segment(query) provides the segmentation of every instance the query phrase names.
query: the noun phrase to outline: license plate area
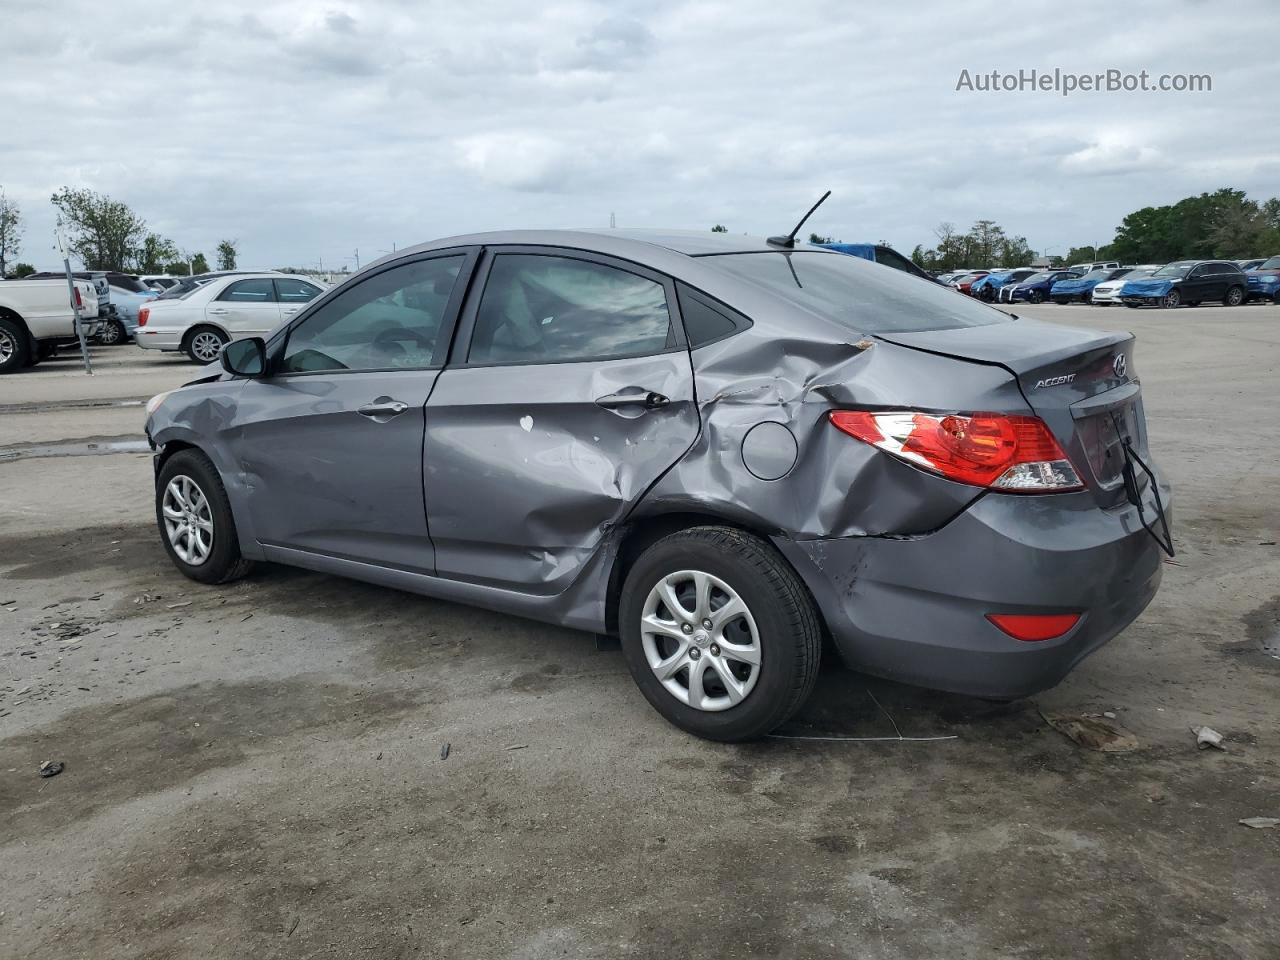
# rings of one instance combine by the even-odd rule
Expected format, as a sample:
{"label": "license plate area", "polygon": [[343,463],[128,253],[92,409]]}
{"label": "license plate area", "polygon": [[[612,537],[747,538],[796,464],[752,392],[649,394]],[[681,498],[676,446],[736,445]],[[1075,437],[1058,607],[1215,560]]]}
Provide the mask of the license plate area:
{"label": "license plate area", "polygon": [[[1123,438],[1128,438],[1135,449],[1140,446],[1136,400],[1131,399],[1116,407],[1091,414],[1076,420],[1076,429],[1095,480],[1104,489],[1111,490],[1123,485],[1124,452],[1122,448]],[[1139,480],[1140,488],[1145,487],[1146,479],[1143,475]]]}

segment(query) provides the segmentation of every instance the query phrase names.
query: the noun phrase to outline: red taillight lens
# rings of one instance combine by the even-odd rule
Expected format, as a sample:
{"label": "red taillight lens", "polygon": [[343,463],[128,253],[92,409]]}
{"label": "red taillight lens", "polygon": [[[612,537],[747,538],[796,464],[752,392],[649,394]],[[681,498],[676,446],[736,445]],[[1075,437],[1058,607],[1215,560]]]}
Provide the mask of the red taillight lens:
{"label": "red taillight lens", "polygon": [[948,415],[913,412],[832,411],[830,421],[841,431],[913,464],[958,482],[1012,492],[1063,492],[1083,488],[1081,479],[1046,425],[1037,417],[985,413]]}
{"label": "red taillight lens", "polygon": [[73,287],[74,299],[74,306],[81,309],[84,305],[82,295],[80,289],[77,287]]}
{"label": "red taillight lens", "polygon": [[988,614],[987,619],[1008,635],[1020,641],[1033,642],[1052,639],[1066,634],[1079,622],[1081,614],[1070,614],[1034,615]]}
{"label": "red taillight lens", "polygon": [[138,326],[142,327],[146,325],[149,317],[149,308],[144,306],[139,308],[138,319]]}

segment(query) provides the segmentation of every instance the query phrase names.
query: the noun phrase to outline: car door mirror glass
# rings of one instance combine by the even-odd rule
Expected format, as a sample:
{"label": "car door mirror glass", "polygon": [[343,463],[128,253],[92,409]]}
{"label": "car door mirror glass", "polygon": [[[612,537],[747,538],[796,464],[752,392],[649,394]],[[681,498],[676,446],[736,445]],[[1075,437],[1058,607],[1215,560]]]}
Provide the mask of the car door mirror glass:
{"label": "car door mirror glass", "polygon": [[223,369],[235,376],[255,378],[262,377],[266,369],[266,351],[264,339],[257,337],[251,337],[230,342],[224,346],[220,358]]}

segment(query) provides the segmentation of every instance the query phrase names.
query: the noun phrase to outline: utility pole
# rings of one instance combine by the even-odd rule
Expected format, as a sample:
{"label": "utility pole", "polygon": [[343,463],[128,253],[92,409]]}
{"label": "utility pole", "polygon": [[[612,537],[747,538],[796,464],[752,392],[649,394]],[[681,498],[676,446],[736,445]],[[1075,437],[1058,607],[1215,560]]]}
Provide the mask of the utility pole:
{"label": "utility pole", "polygon": [[92,367],[84,332],[83,323],[80,304],[77,299],[77,292],[74,285],[68,254],[60,229],[55,229],[55,236],[58,248],[63,258],[64,269],[68,287],[70,304],[73,311],[73,325],[78,339],[86,375],[93,375]]}
{"label": "utility pole", "polygon": [[356,270],[359,271],[360,267],[360,263],[358,247],[354,250],[354,258]]}
{"label": "utility pole", "polygon": [[611,211],[610,216],[610,228],[616,228],[616,218],[615,213]]}

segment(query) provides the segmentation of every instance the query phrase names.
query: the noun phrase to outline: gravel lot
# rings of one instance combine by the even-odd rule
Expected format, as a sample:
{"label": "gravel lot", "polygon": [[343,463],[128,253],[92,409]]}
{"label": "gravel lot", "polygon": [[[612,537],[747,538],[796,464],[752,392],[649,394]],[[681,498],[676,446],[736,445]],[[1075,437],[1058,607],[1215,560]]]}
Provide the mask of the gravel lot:
{"label": "gravel lot", "polygon": [[[788,729],[812,736],[956,736],[934,743],[773,740],[737,747],[697,742],[664,723],[641,698],[616,651],[597,651],[589,636],[309,573],[263,566],[247,582],[207,589],[184,579],[169,564],[154,529],[150,456],[104,449],[141,438],[141,400],[192,377],[190,364],[126,347],[96,350],[98,376],[86,378],[70,360],[0,379],[0,947],[0,957],[442,957],[1259,958],[1280,956],[1280,829],[1250,830],[1239,819],[1280,815],[1280,421],[1277,411],[1280,307],[1164,311],[1042,306],[1024,312],[1053,320],[1136,331],[1154,454],[1175,484],[1177,557],[1154,604],[1131,629],[1034,702],[997,705],[874,681],[828,664],[813,703]],[[1132,753],[1105,753],[1080,747],[1047,725],[1041,714],[1109,712],[1139,741]],[[1226,751],[1198,751],[1189,728],[1205,723],[1224,734]],[[65,762],[61,776],[38,778],[43,759]]]}

